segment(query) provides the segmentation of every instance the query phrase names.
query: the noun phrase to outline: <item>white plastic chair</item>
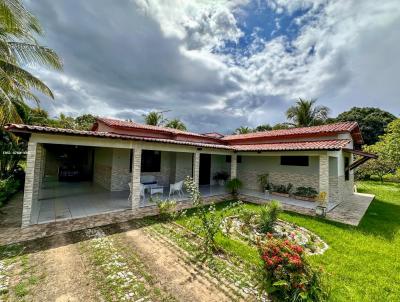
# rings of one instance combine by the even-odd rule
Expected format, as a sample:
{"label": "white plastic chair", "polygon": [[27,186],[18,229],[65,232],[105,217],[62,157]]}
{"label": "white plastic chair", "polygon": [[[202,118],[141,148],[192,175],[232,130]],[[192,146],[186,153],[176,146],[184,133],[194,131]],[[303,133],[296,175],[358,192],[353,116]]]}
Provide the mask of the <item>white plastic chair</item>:
{"label": "white plastic chair", "polygon": [[[143,184],[140,184],[140,198],[144,197],[142,198],[144,199],[145,197],[145,188]],[[130,193],[128,199],[129,200],[131,200],[132,194],[132,183],[128,183],[129,185]]]}
{"label": "white plastic chair", "polygon": [[169,197],[175,193],[177,192],[180,197],[183,197],[183,185],[184,181],[179,181],[179,182],[172,184],[170,184],[170,188]]}

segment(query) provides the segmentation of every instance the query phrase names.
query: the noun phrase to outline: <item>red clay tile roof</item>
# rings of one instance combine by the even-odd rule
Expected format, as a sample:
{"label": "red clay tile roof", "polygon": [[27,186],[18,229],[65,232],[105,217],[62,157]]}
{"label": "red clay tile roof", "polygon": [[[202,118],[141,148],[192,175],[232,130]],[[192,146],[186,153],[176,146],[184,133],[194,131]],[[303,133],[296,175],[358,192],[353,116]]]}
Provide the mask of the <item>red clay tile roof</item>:
{"label": "red clay tile roof", "polygon": [[351,141],[347,140],[325,140],[296,142],[285,142],[262,144],[240,145],[232,145],[228,146],[223,144],[199,143],[197,142],[181,141],[170,139],[140,137],[129,135],[116,134],[107,132],[76,130],[29,125],[17,124],[9,124],[4,128],[10,132],[21,133],[30,133],[34,132],[54,134],[58,134],[84,136],[89,136],[103,138],[131,140],[155,142],[162,143],[167,143],[183,145],[188,145],[197,147],[214,148],[236,151],[282,151],[305,150],[338,150],[345,147]]}
{"label": "red clay tile roof", "polygon": [[232,147],[221,144],[204,143],[194,142],[160,138],[144,137],[131,135],[111,133],[110,132],[90,131],[78,130],[59,128],[48,127],[31,125],[17,124],[9,124],[5,126],[5,130],[12,132],[19,133],[30,133],[34,132],[54,134],[74,135],[81,136],[90,136],[104,138],[120,139],[129,140],[144,141],[165,143],[169,143],[183,145],[187,145],[199,147],[204,147],[224,149],[233,150]]}
{"label": "red clay tile roof", "polygon": [[319,136],[324,135],[334,134],[346,132],[360,132],[357,122],[344,122],[340,123],[308,127],[294,128],[285,129],[268,131],[258,132],[246,134],[230,135],[223,137],[222,140],[227,141],[234,143],[235,140],[240,140],[261,138],[266,139],[275,139],[285,137],[298,137],[310,135],[315,135]]}
{"label": "red clay tile roof", "polygon": [[268,143],[264,144],[242,145],[233,145],[236,151],[277,151],[310,150],[338,150],[347,146],[348,143],[350,143],[350,140],[342,140],[336,139],[338,140],[321,140],[315,141],[293,142],[288,142]]}
{"label": "red clay tile roof", "polygon": [[97,120],[102,122],[108,126],[113,128],[128,129],[141,129],[154,131],[164,133],[172,134],[177,135],[177,134],[189,136],[201,137],[205,137],[206,136],[200,134],[186,131],[179,130],[171,128],[155,126],[137,123],[135,122],[121,120],[108,118],[97,118]]}
{"label": "red clay tile roof", "polygon": [[202,133],[202,135],[214,138],[216,138],[220,139],[220,138],[224,137],[224,135],[217,132],[212,132],[208,133]]}

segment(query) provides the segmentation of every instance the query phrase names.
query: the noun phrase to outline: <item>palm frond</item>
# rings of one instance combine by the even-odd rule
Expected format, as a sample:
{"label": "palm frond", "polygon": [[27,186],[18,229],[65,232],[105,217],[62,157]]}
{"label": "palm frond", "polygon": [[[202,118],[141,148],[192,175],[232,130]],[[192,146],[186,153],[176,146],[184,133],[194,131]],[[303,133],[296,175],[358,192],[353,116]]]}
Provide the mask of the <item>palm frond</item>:
{"label": "palm frond", "polygon": [[15,64],[5,61],[0,58],[0,69],[1,69],[12,78],[13,78],[15,82],[24,87],[29,88],[33,88],[54,99],[54,95],[48,86],[44,84],[41,80],[36,77],[29,72],[21,68]]}
{"label": "palm frond", "polygon": [[10,50],[14,55],[18,61],[24,64],[31,64],[44,65],[58,70],[62,69],[63,65],[61,60],[56,53],[56,52],[49,48],[39,45],[21,42],[8,42]]}

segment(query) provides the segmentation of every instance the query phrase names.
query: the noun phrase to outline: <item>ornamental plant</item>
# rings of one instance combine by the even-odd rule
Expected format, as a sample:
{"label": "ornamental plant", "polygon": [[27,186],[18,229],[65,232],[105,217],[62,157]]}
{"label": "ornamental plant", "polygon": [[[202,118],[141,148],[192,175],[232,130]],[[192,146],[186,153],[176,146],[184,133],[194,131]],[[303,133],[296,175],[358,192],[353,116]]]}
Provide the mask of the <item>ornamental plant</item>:
{"label": "ornamental plant", "polygon": [[271,232],[277,220],[279,215],[282,211],[282,207],[279,201],[273,200],[267,204],[263,207],[261,209],[258,224],[259,231],[263,233]]}
{"label": "ornamental plant", "polygon": [[311,265],[307,262],[303,248],[287,240],[275,238],[269,233],[267,233],[268,241],[259,243],[259,251],[262,261],[261,271],[259,276],[261,277],[260,284],[263,290],[267,292],[273,301],[325,301],[327,298],[327,292],[324,290],[322,282],[322,272],[311,267]]}
{"label": "ornamental plant", "polygon": [[239,201],[226,207],[219,212],[216,211],[215,204],[205,205],[197,184],[193,180],[191,177],[187,177],[184,184],[189,194],[193,204],[193,206],[196,210],[190,221],[191,227],[196,234],[202,239],[201,245],[204,256],[208,257],[219,250],[215,239],[217,234],[220,232],[222,221],[226,211],[242,203]]}

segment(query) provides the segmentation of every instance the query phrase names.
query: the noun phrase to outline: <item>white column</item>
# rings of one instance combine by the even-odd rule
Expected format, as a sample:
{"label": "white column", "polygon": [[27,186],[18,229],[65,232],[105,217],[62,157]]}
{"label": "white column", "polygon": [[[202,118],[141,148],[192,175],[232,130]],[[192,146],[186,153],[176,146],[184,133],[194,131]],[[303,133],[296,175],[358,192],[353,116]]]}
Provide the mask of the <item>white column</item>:
{"label": "white column", "polygon": [[28,147],[26,165],[25,176],[24,195],[23,202],[22,227],[26,227],[30,225],[31,221],[31,214],[35,207],[37,207],[39,192],[39,188],[41,172],[42,154],[43,149],[41,145],[33,142],[29,142]]}
{"label": "white column", "polygon": [[237,177],[237,154],[232,154],[231,157],[231,169],[230,178],[233,179]]}
{"label": "white column", "polygon": [[199,152],[195,152],[193,155],[193,180],[197,185],[198,187],[199,183],[199,178],[200,160],[200,154]]}
{"label": "white column", "polygon": [[327,155],[320,155],[319,158],[319,192],[325,192],[326,194],[326,201],[328,204],[329,200],[329,156]]}
{"label": "white column", "polygon": [[141,165],[142,149],[138,147],[137,147],[133,149],[132,168],[132,174],[131,189],[132,191],[131,196],[132,210],[135,210],[139,208],[140,202],[140,185]]}

